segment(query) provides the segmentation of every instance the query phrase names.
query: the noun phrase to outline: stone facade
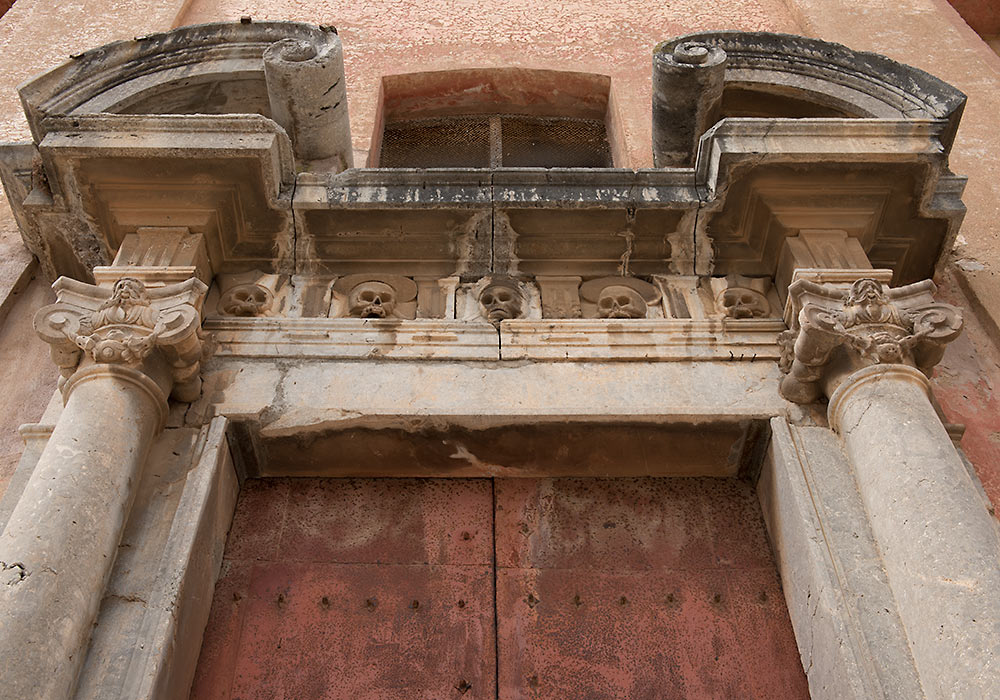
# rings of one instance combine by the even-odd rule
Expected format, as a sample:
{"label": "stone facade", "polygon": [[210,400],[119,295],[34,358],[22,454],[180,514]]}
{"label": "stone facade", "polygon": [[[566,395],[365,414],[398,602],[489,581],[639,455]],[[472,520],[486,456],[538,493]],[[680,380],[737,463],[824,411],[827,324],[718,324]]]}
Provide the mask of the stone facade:
{"label": "stone facade", "polygon": [[[541,53],[545,28],[522,56],[495,38],[488,68],[477,62],[489,41],[456,60],[439,56],[407,28],[378,56],[364,20],[346,9],[342,26],[236,17],[230,4],[197,1],[132,19],[136,38],[71,33],[77,54],[18,86],[23,115],[8,118],[0,160],[14,254],[3,261],[0,350],[35,358],[9,384],[25,445],[0,503],[0,658],[10,659],[0,698],[181,698],[190,692],[238,493],[246,478],[369,477],[528,479],[653,477],[734,480],[756,493],[810,695],[815,698],[989,697],[998,685],[1000,535],[989,498],[1000,495],[992,417],[966,417],[957,378],[970,375],[992,396],[997,318],[989,276],[996,257],[983,227],[997,203],[986,168],[1000,151],[968,67],[944,62],[939,77],[865,49],[915,59],[869,26],[856,43],[841,36],[852,3],[722,3],[719,32],[694,20],[697,7],[671,9],[673,32],[634,20],[648,44],[621,40],[600,59]],[[913,0],[963,38],[960,48],[1000,77],[1000,60],[966,34],[950,7]],[[25,37],[42,2],[19,0],[0,22]],[[462,20],[447,40],[469,44],[497,19]],[[418,55],[381,72],[400,47]],[[464,677],[451,690],[481,692]],[[919,38],[922,18],[903,25]]]}

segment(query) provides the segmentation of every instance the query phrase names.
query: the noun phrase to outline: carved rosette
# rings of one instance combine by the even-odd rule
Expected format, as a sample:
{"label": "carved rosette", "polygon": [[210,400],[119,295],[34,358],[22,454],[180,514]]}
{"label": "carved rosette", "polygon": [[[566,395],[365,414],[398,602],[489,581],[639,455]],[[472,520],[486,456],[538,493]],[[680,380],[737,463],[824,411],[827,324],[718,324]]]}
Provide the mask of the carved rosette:
{"label": "carved rosette", "polygon": [[207,288],[200,280],[195,279],[155,289],[148,289],[137,279],[122,277],[111,290],[63,277],[52,286],[57,294],[57,302],[38,310],[34,320],[35,331],[51,346],[52,357],[66,379],[74,373],[84,352],[91,362],[139,368],[156,350],[169,365],[173,380],[173,394],[178,400],[191,401],[200,393],[199,367],[202,354],[200,306]]}
{"label": "carved rosette", "polygon": [[781,393],[786,399],[799,403],[814,402],[821,394],[821,381],[835,352],[847,352],[848,366],[854,369],[876,364],[904,364],[913,366],[928,374],[940,360],[946,345],[960,334],[963,323],[961,312],[954,306],[933,301],[934,283],[928,280],[897,288],[886,290],[877,280],[865,278],[855,281],[849,289],[800,280],[789,286],[789,300],[798,310],[791,329],[781,334],[778,342],[782,354],[779,366],[786,375],[781,384]]}

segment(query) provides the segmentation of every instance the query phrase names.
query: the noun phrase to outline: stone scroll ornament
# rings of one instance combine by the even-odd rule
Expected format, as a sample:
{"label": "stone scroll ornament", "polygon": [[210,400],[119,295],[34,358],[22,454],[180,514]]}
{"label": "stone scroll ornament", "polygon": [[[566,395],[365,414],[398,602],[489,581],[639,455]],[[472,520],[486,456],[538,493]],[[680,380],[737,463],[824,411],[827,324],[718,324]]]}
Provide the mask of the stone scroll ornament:
{"label": "stone scroll ornament", "polygon": [[950,305],[934,301],[935,284],[929,280],[887,290],[875,279],[863,278],[854,282],[849,289],[799,279],[789,287],[789,299],[798,312],[793,319],[792,328],[778,336],[781,355],[779,367],[786,375],[781,382],[780,391],[785,398],[796,403],[809,403],[818,399],[822,391],[820,383],[834,353],[847,353],[848,366],[859,368],[875,364],[905,364],[914,366],[928,375],[942,357],[945,346],[961,333],[963,322],[961,311]]}
{"label": "stone scroll ornament", "polygon": [[39,310],[34,319],[35,331],[50,345],[53,359],[60,368],[64,380],[74,373],[84,353],[94,363],[139,367],[154,351],[159,351],[170,365],[174,382],[172,395],[180,401],[192,401],[200,394],[200,363],[202,352],[200,305],[208,288],[199,280],[191,279],[181,283],[150,289],[137,279],[123,277],[111,288],[96,286],[63,277],[53,285],[58,301]]}

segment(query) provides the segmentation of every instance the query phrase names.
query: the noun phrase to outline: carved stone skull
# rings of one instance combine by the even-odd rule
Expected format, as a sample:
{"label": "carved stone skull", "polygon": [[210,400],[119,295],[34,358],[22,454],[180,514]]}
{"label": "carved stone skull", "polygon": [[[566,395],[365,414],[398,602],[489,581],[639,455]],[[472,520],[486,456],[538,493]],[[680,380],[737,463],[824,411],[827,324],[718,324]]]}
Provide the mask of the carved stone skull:
{"label": "carved stone skull", "polygon": [[352,288],[348,295],[349,315],[358,318],[386,318],[392,315],[396,302],[396,294],[393,287],[382,282],[372,280],[360,283]]}
{"label": "carved stone skull", "polygon": [[219,308],[224,314],[233,316],[248,317],[261,315],[270,308],[273,300],[270,291],[258,284],[242,284],[234,287],[227,291],[220,300]]}
{"label": "carved stone skull", "polygon": [[770,310],[770,305],[765,296],[756,290],[738,287],[730,287],[724,291],[721,297],[722,310],[727,318],[738,319],[761,318],[768,317]]}
{"label": "carved stone skull", "polygon": [[502,283],[494,282],[485,287],[479,296],[479,300],[484,316],[494,325],[499,326],[501,321],[520,317],[522,312],[523,298],[521,293],[514,283]]}
{"label": "carved stone skull", "polygon": [[647,314],[647,304],[641,294],[629,286],[621,285],[608,285],[601,290],[597,303],[597,313],[600,318],[619,319],[627,318],[632,319],[645,318]]}

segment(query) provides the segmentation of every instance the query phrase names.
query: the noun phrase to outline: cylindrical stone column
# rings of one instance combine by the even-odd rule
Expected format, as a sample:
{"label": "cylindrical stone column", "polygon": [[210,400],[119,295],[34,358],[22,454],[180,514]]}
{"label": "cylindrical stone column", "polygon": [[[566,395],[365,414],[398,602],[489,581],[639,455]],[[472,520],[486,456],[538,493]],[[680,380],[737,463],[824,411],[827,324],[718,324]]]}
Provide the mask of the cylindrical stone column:
{"label": "cylindrical stone column", "polygon": [[142,469],[150,445],[166,420],[166,376],[157,381],[137,368],[94,363],[76,372],[66,383],[66,405],[24,491],[0,537],[0,664],[3,668],[0,699],[67,700],[73,692]]}
{"label": "cylindrical stone column", "polygon": [[918,370],[902,364],[878,364],[858,370],[843,379],[831,394],[828,411],[831,427],[841,435],[858,483],[911,646],[924,688],[928,698],[993,698],[1000,688],[1000,615],[1000,536],[995,522],[930,401],[928,379]]}
{"label": "cylindrical stone column", "polygon": [[311,41],[289,38],[280,40],[267,48],[262,56],[272,118],[284,128],[291,139],[295,155],[298,159],[311,162],[337,160],[332,166],[337,171],[353,167],[353,154],[349,119],[342,45],[333,27],[323,27],[324,42],[317,46]]}
{"label": "cylindrical stone column", "polygon": [[652,77],[652,132],[654,167],[690,167],[694,164],[700,136],[719,119],[727,55],[721,48],[708,46],[681,38],[661,43],[654,49]]}

